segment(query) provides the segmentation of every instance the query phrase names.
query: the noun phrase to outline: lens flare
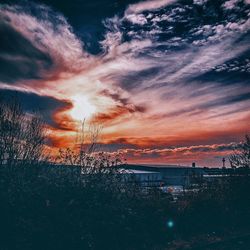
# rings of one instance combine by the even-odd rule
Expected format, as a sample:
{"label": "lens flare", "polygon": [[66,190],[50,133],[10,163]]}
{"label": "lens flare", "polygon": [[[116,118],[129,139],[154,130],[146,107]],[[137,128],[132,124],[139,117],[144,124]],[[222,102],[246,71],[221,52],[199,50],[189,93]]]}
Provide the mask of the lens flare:
{"label": "lens flare", "polygon": [[173,228],[174,224],[175,223],[171,220],[167,221],[167,227],[169,228]]}

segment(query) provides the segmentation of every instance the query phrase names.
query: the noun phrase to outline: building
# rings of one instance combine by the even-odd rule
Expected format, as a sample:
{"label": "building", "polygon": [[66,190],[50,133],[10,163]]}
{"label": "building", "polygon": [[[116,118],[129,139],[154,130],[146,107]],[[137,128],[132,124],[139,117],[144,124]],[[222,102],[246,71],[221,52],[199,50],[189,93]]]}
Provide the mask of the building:
{"label": "building", "polygon": [[167,165],[162,166],[152,165],[135,165],[127,164],[120,167],[125,170],[125,174],[133,174],[137,180],[142,182],[143,186],[181,186],[184,188],[188,187],[193,184],[198,183],[205,174],[204,168],[192,168],[187,166]]}
{"label": "building", "polygon": [[119,167],[124,170],[123,173],[128,176],[131,175],[139,182],[144,186],[151,187],[177,187],[183,187],[181,189],[194,188],[205,183],[211,183],[217,181],[217,182],[230,177],[238,177],[243,175],[246,176],[246,174],[250,177],[250,170],[241,168],[236,169],[228,168],[216,168],[196,167],[192,164],[193,167],[186,166],[170,165],[163,165],[165,166],[157,165],[139,165],[125,164]]}

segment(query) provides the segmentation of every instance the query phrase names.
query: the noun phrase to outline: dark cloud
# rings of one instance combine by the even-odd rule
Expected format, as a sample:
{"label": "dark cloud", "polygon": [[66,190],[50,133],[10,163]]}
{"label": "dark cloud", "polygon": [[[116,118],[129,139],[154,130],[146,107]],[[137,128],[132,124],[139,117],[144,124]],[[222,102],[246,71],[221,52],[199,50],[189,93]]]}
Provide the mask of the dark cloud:
{"label": "dark cloud", "polygon": [[197,81],[202,84],[205,84],[214,82],[218,83],[223,86],[224,85],[242,85],[249,86],[250,82],[250,50],[246,50],[245,52],[240,55],[224,62],[223,64],[220,64],[216,66],[211,70],[205,73],[190,79],[190,81]]}
{"label": "dark cloud", "polygon": [[111,109],[110,109],[105,113],[101,113],[97,114],[94,120],[103,123],[108,122],[112,122],[110,121],[115,120],[125,115],[137,113],[145,113],[147,109],[146,106],[139,105],[135,105],[131,102],[129,98],[122,97],[118,92],[112,92],[106,89],[107,90],[102,90],[99,94],[110,98],[117,103],[117,105]]}
{"label": "dark cloud", "polygon": [[12,90],[0,89],[0,97],[6,100],[10,100],[14,98],[15,98],[20,102],[22,106],[24,111],[30,113],[36,113],[41,114],[45,122],[51,126],[55,127],[56,128],[62,129],[62,127],[54,118],[55,113],[59,111],[66,110],[72,108],[72,104],[70,101],[66,100],[60,100],[50,96],[43,96],[32,93],[16,91]]}
{"label": "dark cloud", "polygon": [[120,95],[119,93],[115,92],[113,92],[113,93],[108,90],[103,90],[98,94],[103,95],[107,97],[109,97],[114,100],[114,101],[119,103],[123,105],[128,105],[130,103],[129,98],[125,98]]}
{"label": "dark cloud", "polygon": [[[169,112],[164,115],[162,115],[162,119],[164,117],[175,117],[187,114],[190,116],[196,116],[204,112],[214,108],[219,108],[223,106],[227,106],[232,105],[239,103],[245,102],[249,103],[245,109],[246,110],[248,110],[250,105],[250,92],[246,92],[248,93],[244,93],[236,95],[232,95],[232,94],[221,98],[215,99],[194,105],[193,105],[189,107],[183,108],[173,112]],[[235,113],[232,109],[230,112],[224,113],[224,115],[230,114],[234,114]],[[217,117],[217,116],[210,116],[210,118],[212,118]],[[245,110],[243,109],[245,108],[241,108],[241,111]],[[217,115],[220,116],[223,114],[219,114],[221,115]],[[239,113],[239,108],[238,111]]]}
{"label": "dark cloud", "polygon": [[135,112],[139,112],[143,113],[146,112],[147,108],[146,105],[142,106],[138,105],[134,105],[132,101],[128,98],[123,97],[117,92],[112,92],[106,89],[107,90],[102,90],[99,94],[110,98],[116,102],[117,103],[121,104],[122,106],[128,108],[126,109],[132,113]]}
{"label": "dark cloud", "polygon": [[49,70],[53,65],[52,60],[49,55],[43,52],[37,48],[26,38],[12,27],[10,21],[2,16],[0,16],[0,69],[0,81],[7,83],[14,83],[19,80],[32,79],[40,79],[42,76],[42,72]]}
{"label": "dark cloud", "polygon": [[133,72],[133,71],[130,72],[124,75],[123,75],[121,71],[121,75],[119,77],[119,82],[122,87],[127,90],[133,90],[133,89],[138,87],[139,86],[144,84],[142,83],[146,81],[153,82],[155,77],[155,76],[159,74],[160,72],[164,71],[164,68],[158,67],[153,67],[151,68],[142,70],[138,72],[138,71]]}
{"label": "dark cloud", "polygon": [[208,107],[219,106],[229,105],[234,104],[239,102],[250,101],[250,92],[246,93],[245,93],[238,95],[234,95],[228,96],[218,100],[219,101],[216,101],[209,105],[207,105]]}
{"label": "dark cloud", "polygon": [[113,124],[119,121],[119,119],[123,118],[124,116],[126,117],[129,115],[140,113],[144,113],[146,110],[147,109],[143,106],[142,106],[130,104],[126,105],[118,105],[108,110],[104,113],[98,113],[98,114],[94,116],[93,121],[101,124],[111,123]]}

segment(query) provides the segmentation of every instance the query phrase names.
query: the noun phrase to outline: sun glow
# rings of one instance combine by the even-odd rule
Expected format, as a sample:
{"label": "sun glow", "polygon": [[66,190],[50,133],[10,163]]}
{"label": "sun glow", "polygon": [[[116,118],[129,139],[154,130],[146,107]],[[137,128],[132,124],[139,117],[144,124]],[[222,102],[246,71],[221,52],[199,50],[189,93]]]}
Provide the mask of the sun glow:
{"label": "sun glow", "polygon": [[90,103],[90,102],[86,96],[80,95],[76,95],[72,97],[73,105],[73,107],[71,111],[70,112],[71,117],[76,120],[82,120],[86,118],[90,118],[95,112],[96,111],[96,107]]}

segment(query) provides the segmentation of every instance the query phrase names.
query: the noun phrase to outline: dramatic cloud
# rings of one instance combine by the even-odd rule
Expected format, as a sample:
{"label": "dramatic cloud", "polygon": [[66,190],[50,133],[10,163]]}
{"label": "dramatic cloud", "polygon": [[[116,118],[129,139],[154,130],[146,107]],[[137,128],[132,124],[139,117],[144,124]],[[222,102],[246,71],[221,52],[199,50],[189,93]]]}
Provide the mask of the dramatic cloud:
{"label": "dramatic cloud", "polygon": [[66,110],[72,107],[72,103],[70,101],[64,100],[59,100],[55,98],[48,96],[41,96],[34,93],[26,92],[15,91],[3,89],[1,89],[0,92],[0,98],[3,98],[7,100],[10,99],[14,100],[15,99],[20,102],[25,112],[32,113],[37,113],[41,114],[45,122],[50,126],[52,126],[58,129],[65,129],[62,125],[58,124],[54,119],[54,115],[58,112],[65,110]]}
{"label": "dramatic cloud", "polygon": [[[232,104],[243,101],[240,97],[249,91],[247,76],[249,40],[248,34],[250,26],[249,14],[249,6],[241,4],[239,8],[229,11],[224,9],[224,4],[216,4],[206,1],[200,1],[197,6],[186,1],[181,5],[166,6],[166,0],[158,11],[158,5],[151,2],[143,2],[138,4],[130,5],[122,18],[115,17],[106,21],[106,25],[110,31],[106,34],[106,38],[102,43],[110,59],[105,76],[101,79],[117,86],[123,90],[132,94],[132,98],[135,102],[142,101],[148,96],[152,97],[151,108],[152,112],[158,111],[164,99],[166,107],[172,104],[169,110],[165,110],[165,116],[169,117],[168,113],[173,114],[182,114],[183,106],[188,110],[199,108],[201,112],[205,108],[209,111],[213,108]],[[211,74],[212,79],[204,86],[202,78],[213,71],[217,72],[224,63],[230,67],[229,72],[241,71],[242,77],[240,81],[224,74],[223,78],[227,77],[228,81],[221,87],[222,79],[215,74]],[[230,62],[237,60],[242,54],[246,57],[238,68]],[[197,16],[199,6],[203,6],[203,17]],[[234,98],[232,103],[230,91],[234,91]],[[245,111],[249,106],[249,100],[245,105]],[[190,100],[192,88],[195,91]],[[225,11],[224,18],[219,17]],[[137,9],[138,5],[143,9]],[[158,115],[164,118],[164,114]],[[128,16],[128,12],[133,13]],[[214,20],[209,18],[213,16]]]}
{"label": "dramatic cloud", "polygon": [[51,79],[59,77],[60,74],[75,73],[84,69],[90,60],[89,55],[83,52],[82,43],[74,34],[71,28],[64,17],[60,14],[53,11],[48,7],[43,5],[36,5],[31,3],[30,5],[21,6],[13,5],[2,5],[0,11],[0,30],[2,39],[0,45],[0,64],[1,68],[0,81],[7,83],[15,82],[18,80],[43,79]]}

